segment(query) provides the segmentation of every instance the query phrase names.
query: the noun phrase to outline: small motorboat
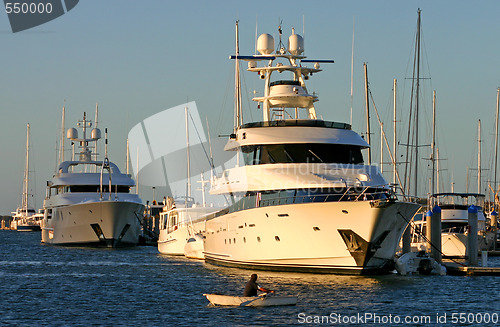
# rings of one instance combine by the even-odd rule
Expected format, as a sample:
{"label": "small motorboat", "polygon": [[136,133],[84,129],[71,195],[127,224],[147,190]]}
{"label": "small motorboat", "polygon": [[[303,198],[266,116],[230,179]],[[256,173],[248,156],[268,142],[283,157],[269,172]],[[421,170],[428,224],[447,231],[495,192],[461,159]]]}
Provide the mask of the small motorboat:
{"label": "small motorboat", "polygon": [[211,305],[228,306],[250,306],[254,307],[267,306],[279,306],[296,305],[298,298],[297,296],[277,296],[266,293],[259,296],[248,297],[214,294],[203,294],[210,302]]}

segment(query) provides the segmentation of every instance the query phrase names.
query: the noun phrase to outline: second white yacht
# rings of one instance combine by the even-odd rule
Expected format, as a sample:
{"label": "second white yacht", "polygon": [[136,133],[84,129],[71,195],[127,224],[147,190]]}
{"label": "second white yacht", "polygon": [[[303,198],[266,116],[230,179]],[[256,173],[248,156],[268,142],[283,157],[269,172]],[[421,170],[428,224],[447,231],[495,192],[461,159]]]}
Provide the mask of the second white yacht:
{"label": "second white yacht", "polygon": [[138,195],[130,193],[130,189],[136,185],[129,175],[121,173],[117,166],[107,159],[107,138],[106,142],[106,154],[102,161],[93,160],[92,150],[97,142],[101,137],[99,129],[93,128],[88,138],[87,132],[93,125],[84,112],[83,120],[79,121],[78,125],[83,131],[83,137],[79,139],[77,130],[73,128],[69,129],[67,135],[74,143],[78,143],[80,148],[79,160],[64,161],[60,163],[56,173],[51,181],[47,182],[47,193],[44,203],[44,218],[42,224],[42,242],[48,244],[86,246],[85,245],[111,247],[134,246],[138,243],[140,231],[140,224],[143,217],[144,206]]}

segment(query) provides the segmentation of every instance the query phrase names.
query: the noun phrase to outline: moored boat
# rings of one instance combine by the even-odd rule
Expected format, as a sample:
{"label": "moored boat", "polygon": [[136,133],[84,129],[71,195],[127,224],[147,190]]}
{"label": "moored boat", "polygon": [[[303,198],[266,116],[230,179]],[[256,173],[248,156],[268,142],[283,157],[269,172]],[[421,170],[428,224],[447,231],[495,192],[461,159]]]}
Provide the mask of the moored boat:
{"label": "moored boat", "polygon": [[11,229],[19,231],[40,231],[41,215],[36,213],[35,209],[31,208],[29,204],[29,200],[30,196],[29,191],[30,159],[29,161],[30,138],[30,124],[27,124],[26,154],[23,185],[22,202],[21,206],[13,212],[12,220],[10,224]]}
{"label": "moored boat", "polygon": [[[468,237],[471,237],[469,233],[468,210],[471,206],[477,207],[478,216],[477,237],[479,250],[492,250],[494,243],[494,232],[489,231],[487,227],[485,214],[483,210],[485,199],[485,194],[469,193],[438,193],[430,195],[431,202],[440,208],[441,222],[441,250],[443,257],[450,258],[465,258]],[[425,237],[427,230],[427,223],[425,217],[415,221],[412,231],[412,250],[417,251],[424,249],[428,247],[428,243]]]}
{"label": "moored boat", "polygon": [[83,137],[79,139],[77,130],[73,128],[69,129],[67,135],[73,142],[80,145],[79,160],[73,160],[61,162],[52,180],[47,183],[47,194],[44,203],[44,218],[42,224],[42,243],[62,245],[118,247],[137,245],[140,233],[140,225],[144,210],[144,206],[137,194],[131,194],[130,189],[136,185],[129,175],[121,173],[118,167],[107,159],[107,140],[104,160],[100,161],[93,159],[92,149],[101,137],[100,129],[93,128],[88,138],[87,131],[93,125],[84,112],[83,119],[78,124],[83,130]]}
{"label": "moored boat", "polygon": [[193,197],[183,197],[175,200],[168,197],[164,208],[160,215],[160,229],[158,241],[158,251],[163,254],[184,256],[194,259],[204,259],[203,233],[205,230],[205,223],[206,217],[220,210],[220,208],[201,205],[195,203]]}
{"label": "moored boat", "polygon": [[[212,182],[211,194],[224,195],[231,199],[232,205],[206,219],[204,260],[212,264],[256,269],[351,274],[371,274],[383,272],[393,263],[396,247],[404,229],[420,206],[416,204],[400,201],[377,167],[364,164],[362,151],[370,145],[347,124],[319,119],[314,104],[319,98],[308,91],[304,82],[320,70],[320,63],[332,63],[332,60],[305,60],[303,38],[292,30],[287,48],[281,43],[281,26],[279,45],[275,52],[273,36],[263,33],[257,40],[258,55],[240,56],[237,41],[236,55],[231,58],[236,60],[235,125],[224,150],[234,152],[242,164],[226,170]],[[265,84],[264,96],[254,98],[263,112],[263,121],[243,124],[239,84],[239,60],[248,61],[248,70],[257,73]],[[281,72],[291,73],[291,79],[271,79]],[[306,67],[307,63],[314,63],[314,68]],[[268,64],[256,66],[263,61]]]}

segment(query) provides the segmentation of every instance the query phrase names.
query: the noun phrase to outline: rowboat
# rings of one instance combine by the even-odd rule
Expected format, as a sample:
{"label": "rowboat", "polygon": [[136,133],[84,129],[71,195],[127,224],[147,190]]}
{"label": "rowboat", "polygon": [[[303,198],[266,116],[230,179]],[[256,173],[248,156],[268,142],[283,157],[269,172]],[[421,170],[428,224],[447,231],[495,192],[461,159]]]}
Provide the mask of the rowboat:
{"label": "rowboat", "polygon": [[237,296],[214,294],[203,294],[210,302],[212,305],[227,306],[250,306],[254,307],[265,306],[277,306],[296,305],[298,298],[297,296],[277,296],[268,294],[264,294],[260,296],[249,297]]}

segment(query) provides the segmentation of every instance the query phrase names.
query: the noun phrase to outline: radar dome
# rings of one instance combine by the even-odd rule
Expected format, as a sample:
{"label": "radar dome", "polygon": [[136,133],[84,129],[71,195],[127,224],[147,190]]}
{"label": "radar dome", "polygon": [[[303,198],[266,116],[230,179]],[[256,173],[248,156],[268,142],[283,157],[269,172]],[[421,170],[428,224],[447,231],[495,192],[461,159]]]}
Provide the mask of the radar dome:
{"label": "radar dome", "polygon": [[78,139],[78,130],[77,132],[76,128],[69,128],[67,131],[67,138],[70,139]]}
{"label": "radar dome", "polygon": [[303,37],[298,34],[293,34],[289,36],[288,43],[288,51],[293,55],[301,55],[304,51],[304,41]]}
{"label": "radar dome", "polygon": [[92,128],[91,134],[91,138],[95,140],[100,139],[101,137],[101,133],[100,129],[96,128],[94,128],[93,130]]}
{"label": "radar dome", "polygon": [[262,34],[258,37],[257,42],[257,50],[260,54],[264,55],[268,55],[271,54],[274,50],[274,39],[272,35],[268,34]]}

